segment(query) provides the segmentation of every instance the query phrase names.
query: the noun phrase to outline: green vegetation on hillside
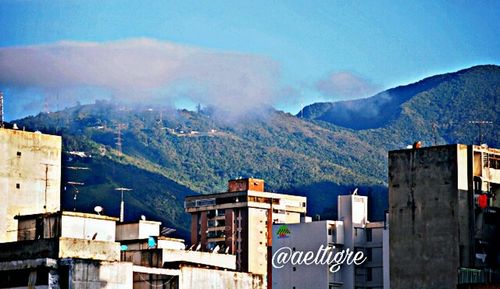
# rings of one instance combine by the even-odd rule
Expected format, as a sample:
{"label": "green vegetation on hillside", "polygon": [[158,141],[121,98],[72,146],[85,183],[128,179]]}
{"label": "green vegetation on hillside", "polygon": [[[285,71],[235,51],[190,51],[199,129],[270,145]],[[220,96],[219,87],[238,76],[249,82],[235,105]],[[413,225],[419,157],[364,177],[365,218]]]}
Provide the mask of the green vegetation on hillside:
{"label": "green vegetation on hillside", "polygon": [[[326,116],[332,106],[344,109],[345,116],[349,109],[346,104],[316,104],[311,106],[304,119],[273,110],[266,111],[265,116],[249,117],[236,122],[223,121],[208,110],[196,112],[148,107],[131,109],[105,102],[74,107],[58,112],[30,117],[17,121],[18,125],[34,130],[63,135],[65,166],[87,166],[89,170],[65,170],[64,181],[85,181],[77,200],[77,209],[90,210],[96,203],[117,216],[119,200],[114,188],[120,186],[132,188],[132,192],[126,195],[129,220],[143,214],[150,218],[160,219],[168,226],[175,226],[184,235],[188,229],[190,219],[183,211],[183,199],[187,194],[224,192],[227,180],[238,177],[254,177],[266,179],[266,190],[298,194],[308,196],[308,212],[332,218],[336,216],[336,195],[350,192],[356,187],[360,187],[360,192],[371,196],[370,205],[374,218],[381,219],[387,202],[386,188],[387,162],[387,150],[402,148],[416,140],[422,140],[427,145],[459,142],[471,143],[479,138],[477,127],[467,121],[479,119],[491,120],[493,124],[483,127],[483,140],[498,147],[498,125],[500,85],[500,68],[496,66],[480,66],[452,74],[448,74],[385,92],[391,94],[390,103],[369,99],[356,101],[362,107],[381,104],[373,110],[383,113],[362,115],[362,110],[336,124],[335,114]],[[64,193],[65,206],[72,209],[73,188],[69,187]],[[119,155],[116,143],[119,130],[121,135],[123,155]],[[81,151],[92,157],[74,157],[69,151]],[[373,122],[370,128],[359,128],[371,118]]]}

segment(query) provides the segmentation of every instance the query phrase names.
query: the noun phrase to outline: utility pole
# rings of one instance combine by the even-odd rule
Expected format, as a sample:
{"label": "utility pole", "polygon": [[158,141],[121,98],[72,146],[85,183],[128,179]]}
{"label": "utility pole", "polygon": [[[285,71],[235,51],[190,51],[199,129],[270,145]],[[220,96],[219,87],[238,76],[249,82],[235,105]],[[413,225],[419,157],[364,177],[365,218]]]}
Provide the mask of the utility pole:
{"label": "utility pole", "polygon": [[117,188],[115,188],[115,191],[120,191],[121,193],[120,213],[120,222],[123,222],[124,220],[124,191],[131,191],[132,189],[121,187]]}

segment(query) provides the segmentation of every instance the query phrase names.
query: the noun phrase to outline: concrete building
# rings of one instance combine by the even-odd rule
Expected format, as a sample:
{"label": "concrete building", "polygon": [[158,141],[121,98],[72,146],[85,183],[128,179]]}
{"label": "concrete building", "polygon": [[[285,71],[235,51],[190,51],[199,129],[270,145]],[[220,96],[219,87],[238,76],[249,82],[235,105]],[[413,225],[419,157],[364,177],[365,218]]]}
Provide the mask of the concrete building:
{"label": "concrete building", "polygon": [[301,215],[306,213],[306,198],[302,197],[268,192],[264,192],[264,180],[249,178],[245,179],[230,180],[228,184],[228,191],[223,193],[193,196],[187,197],[185,201],[185,211],[191,214],[191,241],[193,245],[198,246],[205,251],[218,250],[236,255],[236,267],[238,271],[266,275],[270,269],[267,262],[272,240],[271,234],[273,223],[299,223]]}
{"label": "concrete building", "polygon": [[361,288],[383,288],[383,255],[388,252],[383,252],[383,241],[384,222],[368,222],[368,197],[355,195],[338,196],[338,221],[325,221],[303,222],[299,224],[274,224],[273,229],[273,255],[282,248],[287,247],[292,248],[292,251],[310,252],[317,252],[321,246],[333,248],[334,253],[348,248],[352,251],[363,251],[368,260],[359,266],[342,264],[338,272],[331,273],[328,265],[307,264],[295,265],[289,262],[281,268],[273,268],[273,289],[289,288],[302,289],[315,288],[319,289],[344,288],[348,289]]}
{"label": "concrete building", "polygon": [[132,262],[133,288],[138,289],[169,288],[169,289],[218,288],[264,289],[265,284],[262,276],[249,273],[235,272],[236,264],[236,256],[224,253],[195,251],[193,248],[185,249],[184,240],[159,236],[161,222],[141,220],[138,222],[121,224],[117,224],[117,239],[121,244],[121,262]]}
{"label": "concrete building", "polygon": [[393,151],[389,152],[390,279],[391,289],[420,288],[487,288],[479,286],[486,284],[500,284],[500,197],[500,150],[479,146],[468,146],[460,144]]}
{"label": "concrete building", "polygon": [[19,241],[0,244],[0,288],[44,288],[55,289],[68,288],[115,288],[132,289],[132,264],[120,262],[120,244],[115,241],[115,225],[118,218],[89,214],[70,212],[59,212],[24,216],[18,216],[19,226],[17,233]]}
{"label": "concrete building", "polygon": [[32,289],[90,289],[98,288],[111,289],[150,289],[154,288],[175,289],[210,288],[264,289],[265,285],[263,275],[235,271],[237,256],[221,252],[204,252],[185,249],[184,241],[160,236],[160,222],[142,220],[132,223],[117,223],[118,218],[86,213],[60,211],[61,137],[0,128],[0,219],[0,270],[0,288]]}
{"label": "concrete building", "polygon": [[219,288],[265,289],[263,276],[255,274],[234,271],[236,267],[236,256],[229,254],[186,250],[183,240],[163,237],[159,235],[161,223],[143,220],[135,223],[116,224],[117,218],[92,214],[69,212],[18,216],[19,224],[18,233],[19,241],[0,244],[0,288],[40,288],[57,289],[70,288],[74,289],[93,288],[120,289],[141,289],[164,288],[172,289]]}
{"label": "concrete building", "polygon": [[56,212],[60,210],[61,166],[61,148],[62,144],[61,137],[12,129],[0,128],[0,242],[8,242],[15,241],[17,237],[17,220],[13,217],[21,215]]}

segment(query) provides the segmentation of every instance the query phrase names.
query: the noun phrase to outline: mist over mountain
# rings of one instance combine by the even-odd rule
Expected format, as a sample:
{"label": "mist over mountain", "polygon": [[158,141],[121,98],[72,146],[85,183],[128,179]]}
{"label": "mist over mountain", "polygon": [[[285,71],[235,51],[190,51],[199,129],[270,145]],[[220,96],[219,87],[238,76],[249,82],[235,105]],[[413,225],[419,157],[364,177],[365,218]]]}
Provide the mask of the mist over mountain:
{"label": "mist over mountain", "polygon": [[[178,228],[179,236],[186,236],[189,225],[188,215],[183,212],[183,200],[186,195],[224,191],[228,179],[239,177],[254,177],[266,179],[266,190],[308,196],[308,211],[310,215],[320,214],[324,218],[336,218],[337,195],[351,192],[355,187],[360,187],[360,193],[371,197],[369,202],[372,219],[381,219],[387,206],[387,150],[403,148],[417,140],[423,141],[424,145],[455,143],[474,143],[483,142],[499,147],[498,125],[500,86],[500,66],[486,65],[431,77],[416,83],[387,90],[370,98],[332,103],[317,103],[306,107],[296,116],[271,109],[262,110],[257,117],[246,117],[233,122],[226,121],[209,109],[201,109],[197,112],[156,107],[132,108],[101,101],[88,105],[81,105],[53,113],[45,113],[15,121],[19,127],[63,135],[64,157],[63,183],[70,181],[85,182],[84,186],[78,188],[76,206],[78,210],[90,210],[96,205],[103,205],[106,214],[119,215],[119,195],[113,190],[117,187],[127,187],[133,190],[126,194],[126,219],[137,219],[142,214],[151,219],[159,219],[167,226]],[[73,209],[74,186],[65,185],[63,200],[65,209]],[[480,134],[477,124],[469,123],[474,120],[489,120],[491,124],[482,125]],[[89,169],[73,169],[82,166]]]}
{"label": "mist over mountain", "polygon": [[[500,80],[499,66],[491,65],[481,65],[455,72],[429,77],[416,83],[389,89],[368,98],[327,103],[317,103],[304,107],[298,115],[309,119],[320,120],[340,126],[357,130],[375,129],[389,126],[396,122],[401,121],[403,116],[414,112],[413,117],[422,117],[425,122],[444,127],[449,126],[451,121],[460,122],[461,120],[484,119],[498,123],[498,112],[499,84]],[[446,135],[446,141],[455,141],[454,137]]]}

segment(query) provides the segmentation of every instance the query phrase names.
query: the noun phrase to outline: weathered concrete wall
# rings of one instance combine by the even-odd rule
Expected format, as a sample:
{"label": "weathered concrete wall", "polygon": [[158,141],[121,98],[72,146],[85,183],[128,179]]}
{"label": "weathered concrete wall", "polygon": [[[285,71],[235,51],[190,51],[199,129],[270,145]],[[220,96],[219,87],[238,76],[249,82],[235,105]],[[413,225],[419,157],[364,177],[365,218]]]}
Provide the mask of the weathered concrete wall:
{"label": "weathered concrete wall", "polygon": [[141,220],[136,223],[117,224],[116,229],[116,239],[120,241],[127,240],[132,240],[145,239],[151,236],[155,236],[156,237],[160,235],[160,228],[161,222],[144,220]]}
{"label": "weathered concrete wall", "polygon": [[75,258],[112,261],[120,261],[120,244],[115,242],[99,241],[77,239],[65,238],[59,238],[59,258]]}
{"label": "weathered concrete wall", "polygon": [[58,239],[41,239],[43,240],[29,241],[14,242],[4,243],[0,244],[0,261],[21,260],[29,259],[46,258],[58,258]]}
{"label": "weathered concrete wall", "polygon": [[[459,152],[463,152],[464,146],[456,145],[411,150],[391,151],[389,155],[390,255],[390,284],[392,289],[423,288],[455,288],[458,280],[457,271],[459,264],[459,221],[457,217],[460,212],[459,207],[458,175],[457,160]],[[463,181],[459,182],[463,186]]]}
{"label": "weathered concrete wall", "polygon": [[223,268],[232,269],[232,270],[236,269],[236,256],[228,254],[222,254],[205,252],[193,251],[177,250],[163,249],[163,262],[186,262],[197,263],[205,265]]}
{"label": "weathered concrete wall", "polygon": [[[93,218],[75,215],[67,215],[65,211],[61,217],[61,237],[74,238],[90,240],[114,242],[115,240],[115,232],[116,220],[99,219],[97,215]],[[69,211],[68,214],[72,214]]]}
{"label": "weathered concrete wall", "polygon": [[0,129],[0,242],[17,241],[17,222],[13,216],[59,211],[60,207],[61,155],[62,137],[8,129]]}
{"label": "weathered concrete wall", "polygon": [[205,252],[180,250],[164,249],[150,249],[146,250],[129,250],[120,252],[123,261],[131,262],[135,265],[150,267],[163,267],[165,263],[194,263],[233,270],[236,269],[236,256],[228,254],[221,254]]}
{"label": "weathered concrete wall", "polygon": [[73,260],[69,277],[70,288],[75,289],[133,289],[133,272],[131,263],[121,262],[95,262],[83,260]]}
{"label": "weathered concrete wall", "polygon": [[248,272],[265,275],[267,274],[267,209],[253,208],[248,208],[248,240],[247,238],[248,246]]}
{"label": "weathered concrete wall", "polygon": [[[176,275],[173,276],[160,274],[150,274],[139,272],[134,272],[133,279],[134,277],[133,284],[133,289],[154,289],[158,288],[165,289],[178,289],[178,281],[179,277]],[[192,287],[195,288],[197,287]]]}
{"label": "weathered concrete wall", "polygon": [[40,258],[78,258],[109,261],[120,261],[120,244],[113,242],[97,241],[77,239],[61,238],[55,238],[53,239],[45,239],[4,243],[0,245],[0,261],[33,259]]}
{"label": "weathered concrete wall", "polygon": [[[310,251],[316,252],[322,246],[328,246],[328,233],[329,221],[317,221],[315,222],[296,224],[288,224],[286,226],[290,232],[286,237],[278,237],[278,230],[283,226],[280,224],[273,225],[273,255],[280,249],[286,247],[292,248],[297,251],[305,252]],[[328,288],[329,278],[329,267],[326,265],[317,265],[313,264],[309,265],[292,265],[289,261],[281,268],[277,268],[273,267],[272,272],[272,282],[273,289],[308,288]]]}
{"label": "weathered concrete wall", "polygon": [[179,277],[179,289],[191,289],[195,288],[214,289],[262,289],[266,288],[262,276],[248,273],[224,271],[190,267],[181,267],[181,273]]}
{"label": "weathered concrete wall", "polygon": [[115,242],[115,226],[118,219],[113,217],[70,211],[65,211],[61,212],[23,216],[17,216],[18,222],[18,240],[30,240],[55,238],[59,237],[80,239]]}

